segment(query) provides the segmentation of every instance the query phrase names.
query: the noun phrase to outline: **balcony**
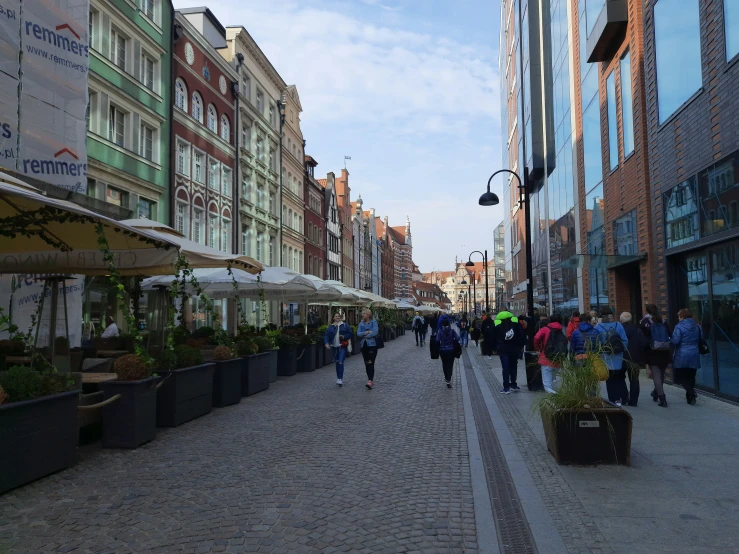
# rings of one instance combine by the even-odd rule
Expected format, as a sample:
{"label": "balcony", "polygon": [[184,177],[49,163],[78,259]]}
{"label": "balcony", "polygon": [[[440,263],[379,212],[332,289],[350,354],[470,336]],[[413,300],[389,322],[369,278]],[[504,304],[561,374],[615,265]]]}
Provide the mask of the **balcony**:
{"label": "balcony", "polygon": [[628,21],[628,5],[627,0],[606,0],[603,8],[596,21],[586,42],[587,63],[608,61],[618,49],[625,38]]}

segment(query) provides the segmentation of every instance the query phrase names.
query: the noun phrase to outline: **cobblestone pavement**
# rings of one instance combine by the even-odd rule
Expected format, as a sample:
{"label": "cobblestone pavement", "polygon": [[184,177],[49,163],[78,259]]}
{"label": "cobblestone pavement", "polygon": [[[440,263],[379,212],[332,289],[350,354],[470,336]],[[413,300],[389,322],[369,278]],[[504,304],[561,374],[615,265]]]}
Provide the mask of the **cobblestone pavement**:
{"label": "cobblestone pavement", "polygon": [[443,386],[440,362],[429,360],[427,349],[417,348],[410,334],[390,343],[379,353],[375,390],[366,391],[364,369],[360,355],[347,360],[344,388],[336,388],[333,366],[277,381],[267,391],[175,429],[159,430],[156,440],[135,451],[86,450],[77,466],[0,497],[0,553],[97,553],[322,552],[478,552],[459,375],[455,375],[455,388],[450,391]]}

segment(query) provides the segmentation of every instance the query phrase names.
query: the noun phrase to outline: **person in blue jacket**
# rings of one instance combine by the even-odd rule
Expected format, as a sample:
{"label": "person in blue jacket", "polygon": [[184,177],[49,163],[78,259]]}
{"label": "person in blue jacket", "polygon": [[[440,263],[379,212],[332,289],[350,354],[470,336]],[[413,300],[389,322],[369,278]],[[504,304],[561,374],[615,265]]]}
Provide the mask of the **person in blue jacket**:
{"label": "person in blue jacket", "polygon": [[686,391],[686,397],[688,404],[695,405],[697,397],[695,390],[695,381],[697,371],[701,366],[699,343],[702,338],[702,330],[693,320],[692,312],[687,309],[681,309],[678,313],[679,322],[674,329],[670,341],[674,349],[672,366],[675,373],[675,382],[682,385]]}
{"label": "person in blue jacket", "polygon": [[[570,339],[570,347],[572,352],[577,356],[586,354],[589,349],[593,349],[596,343],[597,332],[594,326],[598,324],[598,316],[596,312],[591,312],[588,314],[582,314],[581,319],[578,325],[572,333]],[[588,316],[589,320],[585,319]]]}
{"label": "person in blue jacket", "polygon": [[375,362],[377,354],[377,349],[375,337],[378,337],[378,326],[377,322],[373,317],[372,311],[366,308],[362,312],[362,319],[358,325],[357,336],[360,342],[360,350],[362,354],[368,380],[365,387],[370,390],[373,388],[373,384],[375,371]]}
{"label": "person in blue jacket", "polygon": [[455,357],[455,343],[459,343],[459,335],[451,328],[449,319],[448,317],[442,321],[440,330],[437,334],[434,340],[440,344],[439,353],[442,363],[445,381],[447,388],[452,388],[451,382]]}
{"label": "person in blue jacket", "polygon": [[449,322],[451,325],[451,320],[447,313],[442,313],[440,317],[438,318],[437,323],[437,327],[436,325],[437,332],[442,329],[443,323],[445,321]]}
{"label": "person in blue jacket", "polygon": [[621,323],[615,320],[612,310],[608,307],[601,309],[601,322],[596,327],[598,345],[601,349],[601,357],[609,371],[609,376],[606,382],[607,393],[609,401],[613,402],[618,406],[628,402],[628,391],[626,385],[626,372],[623,366],[623,353],[628,347],[628,339]]}
{"label": "person in blue jacket", "polygon": [[340,313],[335,313],[333,317],[333,323],[327,327],[324,337],[325,348],[333,350],[337,379],[336,383],[339,387],[343,386],[344,362],[347,354],[349,342],[353,335],[352,328],[344,322]]}

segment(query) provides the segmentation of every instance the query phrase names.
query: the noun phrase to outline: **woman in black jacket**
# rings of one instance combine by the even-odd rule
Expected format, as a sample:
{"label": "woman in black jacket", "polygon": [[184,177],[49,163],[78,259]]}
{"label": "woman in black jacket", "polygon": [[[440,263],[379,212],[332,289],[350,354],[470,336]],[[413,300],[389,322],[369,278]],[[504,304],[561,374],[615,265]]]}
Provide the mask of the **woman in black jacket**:
{"label": "woman in black jacket", "polygon": [[624,352],[623,357],[629,380],[629,396],[628,405],[637,407],[640,392],[639,377],[641,368],[645,366],[646,362],[646,354],[648,347],[648,342],[646,337],[642,330],[632,320],[632,314],[625,312],[620,315],[620,321],[623,327],[628,340],[628,347]]}
{"label": "woman in black jacket", "polygon": [[640,321],[640,327],[644,333],[648,343],[648,347],[646,351],[646,364],[652,375],[654,386],[651,396],[654,402],[659,402],[659,407],[667,407],[666,397],[663,388],[664,378],[667,366],[672,363],[672,352],[669,347],[665,348],[653,344],[651,332],[652,325],[663,325],[669,338],[672,334],[672,329],[668,322],[664,321],[656,305],[647,303],[646,307],[647,315]]}

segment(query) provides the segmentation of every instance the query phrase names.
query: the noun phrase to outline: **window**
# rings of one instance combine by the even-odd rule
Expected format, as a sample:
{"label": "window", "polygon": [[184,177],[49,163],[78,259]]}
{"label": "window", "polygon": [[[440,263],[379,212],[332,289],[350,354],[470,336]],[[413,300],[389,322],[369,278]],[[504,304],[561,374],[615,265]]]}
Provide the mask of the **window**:
{"label": "window", "polygon": [[262,91],[258,90],[256,96],[256,108],[259,113],[263,115],[264,111],[264,99]]}
{"label": "window", "polygon": [[298,257],[298,266],[295,270],[301,273],[304,271],[304,265],[303,267],[304,262],[303,257],[303,252],[299,250]]}
{"label": "window", "polygon": [[613,223],[614,231],[614,238],[615,254],[621,256],[638,256],[637,221],[636,210],[633,210],[616,219]]}
{"label": "window", "polygon": [[659,0],[654,7],[654,24],[659,122],[662,123],[687,101],[702,85],[702,78],[699,11],[698,0]]}
{"label": "window", "polygon": [[283,267],[287,267],[288,260],[287,255],[287,248],[285,244],[283,244],[282,247],[282,265]]}
{"label": "window", "polygon": [[631,69],[630,52],[626,51],[620,62],[621,96],[622,123],[623,131],[623,139],[624,157],[630,156],[634,149],[634,132],[633,109],[633,99]]}
{"label": "window", "polygon": [[230,220],[224,217],[222,220],[221,239],[221,250],[224,252],[229,252],[230,250],[229,246],[230,238]]}
{"label": "window", "polygon": [[141,9],[148,18],[153,21],[154,19],[154,0],[141,0]]}
{"label": "window", "polygon": [[250,100],[251,98],[251,81],[249,76],[248,75],[244,75],[242,79],[242,93],[246,98]]}
{"label": "window", "polygon": [[270,103],[269,110],[269,121],[273,128],[274,126],[275,128],[275,110],[274,106]]}
{"label": "window", "polygon": [[89,26],[88,30],[89,34],[89,47],[96,47],[97,37],[97,32],[98,12],[90,8],[89,17]]}
{"label": "window", "polygon": [[602,181],[603,173],[601,142],[600,117],[600,107],[597,94],[593,100],[583,113],[583,137],[585,170],[584,174],[585,180],[586,191],[590,191],[595,186]]}
{"label": "window", "polygon": [[110,34],[110,61],[124,71],[126,67],[126,38],[117,29],[113,27]]}
{"label": "window", "polygon": [[264,209],[264,185],[260,184],[258,184],[257,189],[257,207]]}
{"label": "window", "polygon": [[227,116],[222,114],[221,119],[221,128],[220,135],[223,140],[230,142],[230,124]]}
{"label": "window", "polygon": [[242,125],[242,136],[241,138],[242,146],[248,150],[251,150],[251,129],[249,125]]}
{"label": "window", "polygon": [[271,237],[270,238],[269,243],[268,248],[269,246],[268,259],[268,265],[273,266],[274,264],[274,255],[275,239]]}
{"label": "window", "polygon": [[188,227],[188,206],[184,203],[178,201],[176,205],[175,224],[175,229],[180,233],[186,238],[189,238]]}
{"label": "window", "polygon": [[726,55],[727,61],[735,57],[739,52],[739,4],[734,0],[724,0],[724,15],[726,46]]}
{"label": "window", "polygon": [[119,190],[112,187],[108,186],[106,192],[106,202],[118,206],[123,206],[127,204],[124,200],[127,196],[125,192]]}
{"label": "window", "polygon": [[614,72],[611,72],[606,82],[608,121],[609,149],[610,169],[613,170],[618,164],[618,137],[617,118],[616,95],[615,77]]}
{"label": "window", "polygon": [[97,113],[98,113],[98,97],[97,92],[90,90],[88,92],[88,102],[86,123],[87,127],[86,128],[88,132],[92,127],[93,132],[97,133],[99,128]]}
{"label": "window", "polygon": [[209,104],[207,110],[207,128],[212,132],[217,134],[218,130],[218,118],[216,108],[211,104]]}
{"label": "window", "polygon": [[272,148],[270,148],[269,153],[269,168],[272,172],[276,171],[276,167],[275,150]]}
{"label": "window", "polygon": [[256,246],[256,259],[261,262],[262,260],[263,249],[264,233],[258,233],[257,237]]}
{"label": "window", "polygon": [[256,156],[259,161],[263,161],[264,157],[264,142],[262,138],[260,137],[261,138],[257,138],[256,147]]}
{"label": "window", "polygon": [[193,211],[193,241],[197,243],[202,243],[202,220],[203,216],[202,214],[202,210],[195,208]]}
{"label": "window", "polygon": [[220,190],[220,165],[218,161],[209,158],[208,167],[208,188],[216,190]]}
{"label": "window", "polygon": [[139,155],[150,161],[153,161],[153,148],[155,131],[149,126],[142,124],[140,128]]}
{"label": "window", "polygon": [[584,0],[585,4],[587,28],[587,35],[590,35],[599,16],[605,5],[605,0]]}
{"label": "window", "polygon": [[665,210],[665,224],[666,246],[668,248],[679,246],[699,239],[699,226],[698,203],[696,181],[693,177],[667,191],[664,195],[663,203]]}
{"label": "window", "polygon": [[248,226],[242,226],[242,255],[251,256],[251,248],[249,230]]}
{"label": "window", "polygon": [[204,161],[204,155],[201,151],[194,150],[194,168],[194,173],[193,177],[196,182],[201,184],[205,184]]}
{"label": "window", "polygon": [[298,222],[297,231],[299,231],[302,235],[303,231],[303,218],[302,216],[298,216]]}
{"label": "window", "polygon": [[276,215],[275,210],[275,195],[270,193],[269,198],[269,213],[272,215]]}
{"label": "window", "polygon": [[141,52],[140,69],[141,73],[140,80],[144,86],[151,90],[154,90],[154,79],[155,61],[144,52]]}
{"label": "window", "polygon": [[140,218],[154,220],[156,219],[156,203],[150,200],[140,197],[137,207],[137,218]]}
{"label": "window", "polygon": [[[190,145],[182,141],[178,140],[177,143],[177,163],[176,168],[177,172],[188,177],[190,173]],[[197,153],[196,158],[197,160]]]}
{"label": "window", "polygon": [[200,123],[203,124],[203,106],[201,96],[195,91],[192,96],[192,117]]}
{"label": "window", "polygon": [[233,185],[232,180],[232,169],[225,166],[222,166],[222,192],[225,196],[232,197],[232,189]]}
{"label": "window", "polygon": [[188,109],[187,104],[188,101],[187,88],[183,80],[178,78],[175,85],[175,106],[186,113]]}
{"label": "window", "polygon": [[208,246],[213,248],[217,248],[216,243],[217,236],[218,232],[218,217],[211,215],[209,218],[209,239]]}
{"label": "window", "polygon": [[122,111],[111,105],[109,109],[109,140],[122,147],[123,147],[125,138],[124,134],[125,130],[125,115]]}

